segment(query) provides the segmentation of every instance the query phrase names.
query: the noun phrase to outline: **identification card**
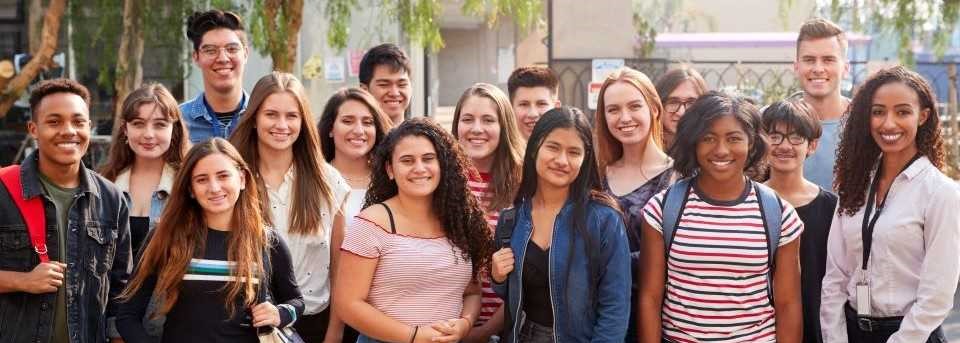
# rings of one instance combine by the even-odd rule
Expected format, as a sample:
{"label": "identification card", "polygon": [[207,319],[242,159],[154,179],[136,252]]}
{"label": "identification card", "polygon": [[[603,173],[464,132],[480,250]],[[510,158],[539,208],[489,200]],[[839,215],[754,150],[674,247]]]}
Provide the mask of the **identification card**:
{"label": "identification card", "polygon": [[856,288],[856,306],[857,314],[861,316],[869,316],[871,311],[870,301],[869,286],[866,284],[858,284]]}

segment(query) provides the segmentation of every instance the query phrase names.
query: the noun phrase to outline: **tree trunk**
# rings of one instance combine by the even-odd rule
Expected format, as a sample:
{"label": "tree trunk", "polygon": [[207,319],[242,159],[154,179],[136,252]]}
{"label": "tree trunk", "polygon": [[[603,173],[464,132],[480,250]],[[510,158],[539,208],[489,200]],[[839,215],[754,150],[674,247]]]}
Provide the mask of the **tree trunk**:
{"label": "tree trunk", "polygon": [[114,113],[119,114],[122,107],[122,103],[128,94],[141,85],[143,76],[142,61],[144,41],[142,7],[144,0],[125,0],[123,12],[123,28],[120,45],[117,57],[117,64],[115,86],[116,94],[114,106]]}
{"label": "tree trunk", "polygon": [[302,17],[304,2],[303,0],[290,0],[284,2],[284,12],[287,23],[287,27],[284,47],[286,52],[283,68],[275,68],[279,70],[292,73],[296,62],[299,39],[299,34],[302,24]]}
{"label": "tree trunk", "polygon": [[958,80],[957,67],[956,63],[948,63],[947,68],[949,84],[948,91],[948,104],[947,109],[949,113],[950,122],[947,127],[950,133],[946,138],[948,153],[947,152],[948,162],[948,168],[953,168],[952,172],[956,173],[954,177],[960,176],[960,170],[957,169],[960,162],[960,124],[958,116],[958,91],[957,84]]}
{"label": "tree trunk", "polygon": [[[296,62],[299,33],[302,25],[302,16],[304,1],[300,0],[281,1],[279,0],[266,0],[263,7],[264,13],[267,42],[267,46],[272,60],[273,70],[287,72],[292,72]],[[277,18],[278,13],[283,14],[283,19],[286,23],[286,30],[282,32],[285,36],[281,35],[281,30],[270,29],[278,27]]]}
{"label": "tree trunk", "polygon": [[5,117],[14,103],[31,82],[38,76],[42,68],[50,64],[53,55],[57,47],[60,24],[65,10],[67,0],[51,0],[44,16],[42,35],[42,43],[40,47],[28,64],[24,67],[20,74],[13,78],[0,93],[0,118]]}
{"label": "tree trunk", "polygon": [[28,36],[29,52],[34,55],[40,48],[42,40],[43,11],[42,0],[29,0],[28,15]]}

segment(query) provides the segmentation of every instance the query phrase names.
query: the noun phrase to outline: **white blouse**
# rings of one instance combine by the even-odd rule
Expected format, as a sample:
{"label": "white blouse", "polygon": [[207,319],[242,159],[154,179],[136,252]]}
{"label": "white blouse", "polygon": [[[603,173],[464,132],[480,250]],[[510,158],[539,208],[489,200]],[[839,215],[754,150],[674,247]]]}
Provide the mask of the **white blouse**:
{"label": "white blouse", "polygon": [[953,298],[960,274],[960,186],[935,168],[926,157],[921,157],[894,179],[888,193],[882,213],[876,223],[866,276],[861,268],[863,247],[861,232],[865,206],[852,216],[835,214],[829,236],[826,272],[823,283],[820,317],[824,342],[848,342],[843,306],[847,301],[856,309],[856,287],[864,276],[869,286],[871,317],[904,316],[901,327],[887,342],[894,343],[908,343],[925,342],[932,331],[942,324],[953,306]]}
{"label": "white blouse", "polygon": [[292,191],[294,176],[293,165],[284,176],[282,183],[277,189],[271,189],[268,185],[267,190],[274,229],[279,233],[286,243],[291,253],[294,273],[305,302],[305,315],[316,314],[326,309],[330,302],[330,269],[331,243],[334,215],[343,206],[349,187],[338,171],[328,164],[324,163],[325,173],[328,178],[327,183],[331,189],[335,202],[331,208],[316,209],[321,212],[321,223],[320,234],[307,236],[289,233],[289,226],[290,212],[292,205]]}

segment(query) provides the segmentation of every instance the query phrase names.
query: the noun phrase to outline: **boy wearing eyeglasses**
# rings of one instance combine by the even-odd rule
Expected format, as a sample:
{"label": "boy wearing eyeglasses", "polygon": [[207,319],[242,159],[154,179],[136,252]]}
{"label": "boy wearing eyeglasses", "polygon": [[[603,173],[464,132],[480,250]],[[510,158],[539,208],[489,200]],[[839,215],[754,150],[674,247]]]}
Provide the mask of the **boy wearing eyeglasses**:
{"label": "boy wearing eyeglasses", "polygon": [[242,20],[235,13],[218,10],[212,10],[204,12],[196,12],[187,19],[187,36],[193,44],[192,59],[201,72],[203,79],[203,91],[195,98],[180,105],[184,121],[187,125],[190,141],[195,144],[213,137],[228,138],[239,122],[239,116],[247,105],[247,94],[242,88],[242,79],[248,52]]}
{"label": "boy wearing eyeglasses", "polygon": [[767,159],[769,170],[769,179],[765,184],[775,190],[781,198],[794,206],[805,227],[800,243],[801,289],[803,308],[803,343],[822,343],[819,316],[821,287],[826,268],[827,248],[827,240],[833,215],[838,199],[836,195],[814,183],[804,178],[804,162],[817,148],[822,132],[821,124],[811,113],[810,107],[804,102],[798,99],[777,102],[770,105],[763,111],[761,124],[769,145]]}

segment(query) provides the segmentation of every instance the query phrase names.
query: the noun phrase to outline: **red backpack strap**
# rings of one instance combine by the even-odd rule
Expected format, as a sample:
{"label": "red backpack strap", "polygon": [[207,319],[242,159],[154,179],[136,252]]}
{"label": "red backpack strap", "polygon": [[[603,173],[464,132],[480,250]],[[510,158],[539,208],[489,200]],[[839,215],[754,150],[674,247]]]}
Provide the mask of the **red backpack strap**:
{"label": "red backpack strap", "polygon": [[50,261],[46,244],[45,231],[46,225],[43,202],[41,197],[36,197],[30,200],[23,198],[22,185],[20,177],[20,165],[13,165],[0,169],[0,178],[5,186],[14,202],[18,208],[26,224],[31,242],[42,263]]}

